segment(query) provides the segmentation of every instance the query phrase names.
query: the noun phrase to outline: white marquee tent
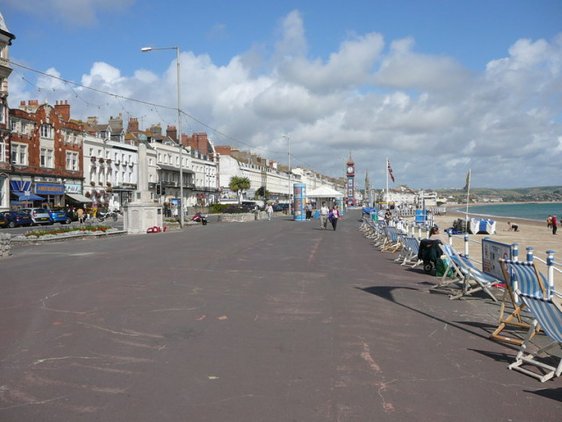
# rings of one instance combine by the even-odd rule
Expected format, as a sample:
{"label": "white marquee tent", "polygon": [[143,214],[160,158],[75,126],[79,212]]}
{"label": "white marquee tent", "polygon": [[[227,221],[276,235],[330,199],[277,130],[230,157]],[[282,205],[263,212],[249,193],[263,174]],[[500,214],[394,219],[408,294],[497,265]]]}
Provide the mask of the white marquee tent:
{"label": "white marquee tent", "polygon": [[310,198],[341,198],[345,195],[344,194],[329,187],[324,185],[319,188],[306,192],[306,196]]}

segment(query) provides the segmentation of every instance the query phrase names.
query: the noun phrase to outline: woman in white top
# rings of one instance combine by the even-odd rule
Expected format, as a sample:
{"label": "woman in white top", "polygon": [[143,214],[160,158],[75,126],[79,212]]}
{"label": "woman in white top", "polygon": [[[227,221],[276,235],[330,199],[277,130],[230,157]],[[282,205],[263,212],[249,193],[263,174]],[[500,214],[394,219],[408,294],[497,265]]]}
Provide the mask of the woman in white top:
{"label": "woman in white top", "polygon": [[325,202],[322,202],[322,206],[320,209],[320,219],[321,229],[327,229],[328,215],[330,211]]}

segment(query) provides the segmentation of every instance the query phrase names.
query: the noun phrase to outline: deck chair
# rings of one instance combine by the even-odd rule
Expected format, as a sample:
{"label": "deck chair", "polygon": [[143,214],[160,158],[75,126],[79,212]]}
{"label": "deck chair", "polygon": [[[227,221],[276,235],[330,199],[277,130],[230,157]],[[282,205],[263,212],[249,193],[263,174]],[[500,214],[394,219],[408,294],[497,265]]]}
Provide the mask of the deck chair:
{"label": "deck chair", "polygon": [[476,292],[482,291],[490,297],[494,302],[498,302],[498,300],[492,292],[490,288],[503,282],[494,277],[485,273],[476,267],[470,259],[464,255],[458,254],[458,259],[455,261],[459,264],[459,268],[464,276],[461,292],[457,294],[450,295],[450,299],[458,299],[472,294]]}
{"label": "deck chair", "polygon": [[411,236],[404,236],[403,241],[403,259],[401,263],[402,266],[410,265],[412,269],[413,268],[423,263],[423,260],[418,259],[419,249],[419,241],[415,237]]}
{"label": "deck chair", "polygon": [[[556,306],[551,297],[547,299],[525,294],[517,289],[516,292],[518,296],[527,307],[534,318],[530,326],[526,336],[517,354],[515,361],[507,367],[511,370],[515,370],[536,378],[543,382],[555,377],[559,377],[562,373],[562,358],[556,357],[559,361],[558,366],[553,366],[536,359],[538,355],[556,346],[562,346],[562,311]],[[537,331],[539,325],[547,336],[553,341],[546,346],[539,349],[533,353],[529,352],[530,341]],[[535,372],[523,367],[523,364],[532,365],[539,369],[540,373]]]}
{"label": "deck chair", "polygon": [[383,252],[395,252],[399,250],[401,246],[398,229],[394,227],[386,227],[386,238],[380,249]]}
{"label": "deck chair", "polygon": [[458,254],[450,244],[441,244],[440,246],[447,263],[446,269],[438,284],[429,290],[443,293],[442,289],[446,289],[445,293],[452,292],[448,289],[453,289],[452,291],[458,291],[464,281],[465,276],[461,270],[462,263],[460,262],[460,258]]}
{"label": "deck chair", "polygon": [[[551,291],[545,287],[544,276],[538,272],[534,263],[499,259],[506,286],[500,309],[499,325],[490,336],[491,339],[498,341],[521,346],[523,340],[519,337],[510,336],[501,333],[509,326],[527,329],[530,325],[523,317],[522,312],[526,305],[522,303],[515,292],[516,289],[526,295],[540,298],[549,299],[551,296]],[[505,305],[510,303],[513,310],[506,318]]]}

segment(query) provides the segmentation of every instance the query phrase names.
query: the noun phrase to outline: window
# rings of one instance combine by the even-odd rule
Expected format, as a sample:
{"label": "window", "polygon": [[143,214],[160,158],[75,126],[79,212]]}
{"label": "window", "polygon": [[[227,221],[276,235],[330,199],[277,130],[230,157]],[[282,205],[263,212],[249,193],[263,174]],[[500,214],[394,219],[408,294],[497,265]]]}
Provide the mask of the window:
{"label": "window", "polygon": [[69,170],[75,171],[79,170],[78,165],[78,152],[66,152],[66,169]]}
{"label": "window", "polygon": [[41,124],[40,131],[41,137],[44,138],[53,139],[54,135],[53,127],[52,126],[47,124],[43,124],[42,126]]}
{"label": "window", "polygon": [[53,168],[53,150],[48,148],[41,148],[40,151],[40,166],[42,167],[49,168]]}
{"label": "window", "polygon": [[5,142],[2,140],[0,140],[0,162],[5,162],[6,146]]}
{"label": "window", "polygon": [[7,109],[4,104],[3,105],[0,101],[0,122],[1,124],[5,124],[6,120],[6,115]]}
{"label": "window", "polygon": [[11,148],[11,163],[17,165],[28,165],[27,152],[27,145],[23,144],[12,143]]}

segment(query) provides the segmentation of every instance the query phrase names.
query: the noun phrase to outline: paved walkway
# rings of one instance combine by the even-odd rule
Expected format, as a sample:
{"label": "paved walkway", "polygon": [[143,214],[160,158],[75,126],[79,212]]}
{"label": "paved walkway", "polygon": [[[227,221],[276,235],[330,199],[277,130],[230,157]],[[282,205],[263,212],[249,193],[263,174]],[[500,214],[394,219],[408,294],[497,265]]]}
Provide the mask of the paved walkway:
{"label": "paved walkway", "polygon": [[516,354],[512,348],[487,340],[487,331],[497,315],[497,306],[483,299],[449,301],[445,296],[427,293],[433,277],[404,269],[391,261],[391,256],[375,251],[358,232],[358,213],[351,212],[335,232],[319,230],[315,222],[293,223],[281,217],[268,221],[197,226],[178,232],[100,239],[85,239],[16,249],[12,258],[0,261],[0,421],[348,421],[410,420],[429,421],[559,421],[562,408],[562,379],[543,383],[507,369],[507,362]]}

